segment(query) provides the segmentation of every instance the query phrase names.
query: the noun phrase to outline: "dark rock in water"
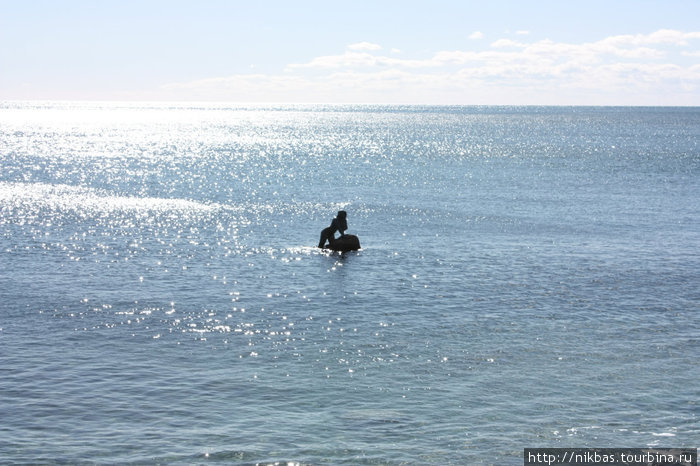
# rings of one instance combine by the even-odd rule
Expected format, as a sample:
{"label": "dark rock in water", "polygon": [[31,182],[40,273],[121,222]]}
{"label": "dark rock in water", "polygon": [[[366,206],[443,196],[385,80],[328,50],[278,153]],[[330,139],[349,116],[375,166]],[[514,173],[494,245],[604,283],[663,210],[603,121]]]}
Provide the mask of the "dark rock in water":
{"label": "dark rock in water", "polygon": [[331,243],[326,245],[324,249],[330,249],[330,250],[343,252],[359,250],[361,248],[358,236],[352,235],[346,235],[337,239]]}

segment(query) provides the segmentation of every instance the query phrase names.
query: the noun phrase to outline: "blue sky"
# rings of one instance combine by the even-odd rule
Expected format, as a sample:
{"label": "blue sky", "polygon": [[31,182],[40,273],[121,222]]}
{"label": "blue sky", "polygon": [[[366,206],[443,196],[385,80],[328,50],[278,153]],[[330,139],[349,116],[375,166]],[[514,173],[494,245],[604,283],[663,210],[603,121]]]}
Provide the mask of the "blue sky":
{"label": "blue sky", "polygon": [[634,1],[499,1],[285,1],[244,2],[216,0],[31,1],[0,0],[0,100],[141,100],[253,102],[489,104],[700,105],[700,0]]}

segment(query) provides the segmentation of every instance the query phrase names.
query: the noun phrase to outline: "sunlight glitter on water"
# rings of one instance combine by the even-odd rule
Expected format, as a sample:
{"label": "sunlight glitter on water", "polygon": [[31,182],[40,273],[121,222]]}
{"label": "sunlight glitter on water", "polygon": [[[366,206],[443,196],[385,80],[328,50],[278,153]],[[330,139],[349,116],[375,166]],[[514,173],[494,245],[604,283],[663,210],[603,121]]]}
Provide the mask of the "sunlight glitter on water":
{"label": "sunlight glitter on water", "polygon": [[[310,463],[353,462],[374,451],[378,462],[402,461],[415,464],[469,463],[488,454],[508,465],[523,461],[513,452],[532,442],[655,444],[666,437],[684,443],[698,434],[686,373],[697,362],[697,205],[697,117],[672,110],[381,108],[339,106],[240,107],[155,104],[33,104],[0,104],[0,250],[4,268],[0,272],[4,378],[0,379],[0,407],[13,431],[13,445],[1,453],[23,463],[43,457],[33,450],[39,431],[64,461],[200,462],[206,450],[216,462],[264,463],[272,451]],[[360,235],[363,250],[345,255],[316,249],[319,233],[340,209],[347,210],[350,232]]]}
{"label": "sunlight glitter on water", "polygon": [[0,182],[0,202],[9,208],[23,210],[25,215],[47,209],[58,211],[73,211],[96,215],[117,211],[146,211],[175,213],[200,212],[206,212],[219,209],[223,206],[213,203],[208,204],[182,199],[148,198],[110,195],[104,192],[87,188],[36,183],[29,184],[21,183],[8,183]]}

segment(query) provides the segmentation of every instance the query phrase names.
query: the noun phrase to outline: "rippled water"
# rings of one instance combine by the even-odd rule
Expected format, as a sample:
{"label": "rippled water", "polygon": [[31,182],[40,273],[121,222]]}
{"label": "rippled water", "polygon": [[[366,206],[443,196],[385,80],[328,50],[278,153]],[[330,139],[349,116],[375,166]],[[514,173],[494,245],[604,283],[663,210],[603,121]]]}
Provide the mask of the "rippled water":
{"label": "rippled water", "polygon": [[[0,110],[0,458],[7,462],[230,463],[522,464],[523,447],[699,446],[697,373],[700,354],[700,211],[700,110],[696,108],[613,108],[294,106],[247,107],[87,103],[3,103]],[[349,232],[359,235],[363,250],[341,256],[314,249],[319,233],[341,207],[348,212]]]}

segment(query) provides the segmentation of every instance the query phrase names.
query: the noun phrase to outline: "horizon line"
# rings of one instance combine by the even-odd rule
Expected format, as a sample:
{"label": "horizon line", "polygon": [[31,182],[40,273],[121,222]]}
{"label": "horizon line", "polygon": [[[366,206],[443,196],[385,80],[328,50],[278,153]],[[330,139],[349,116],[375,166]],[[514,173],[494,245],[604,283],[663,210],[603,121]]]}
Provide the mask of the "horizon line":
{"label": "horizon line", "polygon": [[597,104],[593,105],[575,104],[457,104],[431,103],[389,103],[365,102],[262,102],[203,100],[167,100],[147,99],[143,100],[123,99],[46,99],[32,98],[30,99],[0,99],[0,106],[9,103],[66,103],[80,104],[78,103],[129,104],[174,105],[256,106],[337,106],[414,107],[553,107],[558,108],[571,107],[594,108],[690,108],[700,108],[700,105],[679,105],[661,104],[657,105],[643,104]]}

